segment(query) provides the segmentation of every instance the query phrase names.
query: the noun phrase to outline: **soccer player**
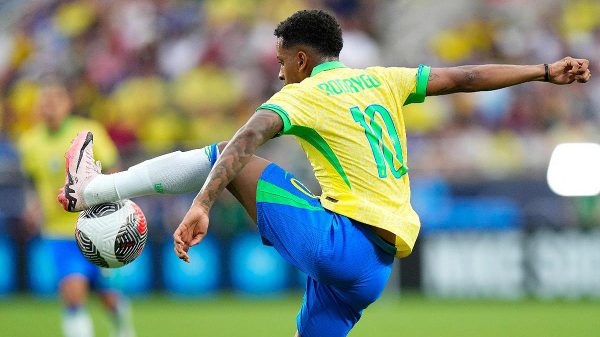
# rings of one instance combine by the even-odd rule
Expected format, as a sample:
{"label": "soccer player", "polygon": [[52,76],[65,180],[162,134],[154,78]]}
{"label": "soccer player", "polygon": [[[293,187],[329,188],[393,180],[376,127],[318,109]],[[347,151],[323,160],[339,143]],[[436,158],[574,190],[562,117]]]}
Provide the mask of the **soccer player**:
{"label": "soccer player", "polygon": [[[417,68],[385,68],[349,69],[338,58],[343,45],[341,29],[334,17],[321,10],[298,11],[279,24],[275,31],[277,39],[277,58],[281,65],[279,76],[286,85],[258,109],[228,143],[213,144],[203,149],[173,153],[144,162],[115,175],[101,175],[92,161],[91,134],[83,131],[75,139],[67,155],[67,174],[77,178],[67,184],[65,194],[58,197],[66,210],[77,211],[98,203],[154,193],[179,193],[201,189],[174,235],[174,250],[181,259],[189,262],[188,249],[202,240],[208,229],[208,214],[218,195],[227,187],[256,222],[264,243],[273,246],[282,257],[308,275],[304,301],[297,318],[297,336],[345,336],[360,318],[364,309],[379,297],[389,277],[394,258],[410,255],[420,228],[419,218],[411,207],[407,161],[406,138],[402,109],[403,105],[424,101],[425,96],[496,89],[531,81],[545,81],[557,84],[589,81],[588,60],[567,57],[552,64],[523,66],[515,65],[492,65],[434,68],[422,65]],[[322,189],[321,196],[315,196],[292,175],[276,165],[254,155],[257,148],[272,138],[282,134],[295,135],[306,153]]]}
{"label": "soccer player", "polygon": [[77,220],[77,214],[66,213],[53,201],[57,185],[64,183],[64,153],[61,149],[71,138],[73,133],[86,128],[93,130],[98,136],[98,157],[110,166],[116,164],[118,155],[115,147],[108,137],[103,127],[96,122],[70,115],[72,110],[72,102],[66,87],[57,80],[53,79],[40,84],[38,107],[42,122],[22,135],[19,142],[22,158],[23,169],[31,178],[37,197],[30,202],[28,207],[29,219],[41,214],[42,230],[42,237],[46,250],[47,263],[52,264],[57,273],[60,293],[64,307],[62,318],[62,327],[65,337],[93,337],[93,325],[85,306],[89,283],[95,284],[100,290],[102,301],[112,317],[115,337],[134,337],[134,332],[131,323],[128,305],[118,293],[108,288],[100,269],[86,260],[79,252],[73,234],[74,225]]}

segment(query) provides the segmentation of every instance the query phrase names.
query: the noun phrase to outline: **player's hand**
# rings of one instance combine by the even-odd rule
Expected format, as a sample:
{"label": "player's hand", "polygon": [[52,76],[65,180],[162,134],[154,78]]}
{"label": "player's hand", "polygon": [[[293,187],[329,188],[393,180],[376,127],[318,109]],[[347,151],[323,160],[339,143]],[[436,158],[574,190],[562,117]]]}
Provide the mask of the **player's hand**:
{"label": "player's hand", "polygon": [[565,57],[563,59],[549,65],[549,78],[551,83],[563,85],[572,83],[576,81],[580,83],[585,83],[590,80],[591,74],[589,67],[589,60],[585,59],[577,59],[570,57]]}
{"label": "player's hand", "polygon": [[204,238],[207,233],[209,222],[209,209],[199,203],[194,202],[188,211],[184,218],[175,231],[173,235],[174,241],[174,250],[178,257],[186,262],[191,262],[187,253],[190,247],[196,245]]}

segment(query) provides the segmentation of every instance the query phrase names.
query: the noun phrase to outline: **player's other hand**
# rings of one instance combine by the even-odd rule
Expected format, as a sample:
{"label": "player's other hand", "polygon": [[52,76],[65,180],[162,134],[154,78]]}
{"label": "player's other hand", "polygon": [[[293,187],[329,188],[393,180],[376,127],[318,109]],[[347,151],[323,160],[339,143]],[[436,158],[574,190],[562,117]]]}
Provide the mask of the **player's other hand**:
{"label": "player's other hand", "polygon": [[189,263],[190,261],[189,257],[187,253],[190,247],[199,243],[205,236],[207,232],[209,223],[209,209],[197,202],[194,202],[188,211],[184,218],[175,231],[173,235],[174,241],[174,251],[179,258]]}
{"label": "player's other hand", "polygon": [[551,83],[563,85],[572,83],[576,81],[580,83],[584,83],[588,82],[591,76],[591,73],[589,69],[589,60],[585,59],[577,59],[570,57],[566,57],[549,65],[549,77]]}

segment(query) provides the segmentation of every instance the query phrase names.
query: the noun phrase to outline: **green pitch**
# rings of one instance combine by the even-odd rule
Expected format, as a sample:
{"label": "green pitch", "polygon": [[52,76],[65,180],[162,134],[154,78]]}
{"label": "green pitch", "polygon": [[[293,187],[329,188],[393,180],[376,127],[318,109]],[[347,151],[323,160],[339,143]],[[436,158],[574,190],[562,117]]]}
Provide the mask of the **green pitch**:
{"label": "green pitch", "polygon": [[[600,330],[600,301],[546,301],[526,300],[513,302],[504,301],[467,300],[461,301],[431,300],[418,296],[398,296],[386,293],[383,298],[366,310],[363,318],[349,336],[354,337],[388,336],[493,337],[541,337],[558,336],[597,337]],[[241,299],[226,295],[200,300],[176,300],[161,296],[153,296],[133,301],[134,316],[138,337],[168,336],[173,337],[201,336],[220,337],[255,336],[292,337],[295,330],[295,315],[301,301],[301,294],[294,294],[283,298],[263,300]],[[0,298],[0,337],[60,336],[60,308],[56,300],[41,300],[28,297]],[[92,298],[90,309],[94,320],[97,337],[109,336],[109,321],[98,301]]]}

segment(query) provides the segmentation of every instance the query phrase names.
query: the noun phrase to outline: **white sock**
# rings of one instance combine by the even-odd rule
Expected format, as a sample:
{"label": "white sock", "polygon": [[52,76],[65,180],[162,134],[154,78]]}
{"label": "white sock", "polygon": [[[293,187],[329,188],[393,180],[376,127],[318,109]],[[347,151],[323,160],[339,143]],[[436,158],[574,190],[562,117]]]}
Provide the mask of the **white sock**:
{"label": "white sock", "polygon": [[128,302],[122,298],[120,298],[115,311],[113,312],[114,332],[111,336],[116,337],[136,337],[134,329],[131,308]]}
{"label": "white sock", "polygon": [[145,195],[162,194],[180,194],[195,191],[199,191],[206,179],[219,153],[216,143],[204,148],[185,152],[177,151],[154,158],[133,166],[126,171],[108,175],[98,175],[85,187],[84,196],[86,204],[90,206],[102,203],[111,202]]}
{"label": "white sock", "polygon": [[64,311],[63,315],[62,324],[63,332],[65,337],[93,337],[93,327],[92,322],[89,315],[85,309],[80,307],[78,308],[70,308]]}

